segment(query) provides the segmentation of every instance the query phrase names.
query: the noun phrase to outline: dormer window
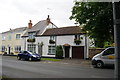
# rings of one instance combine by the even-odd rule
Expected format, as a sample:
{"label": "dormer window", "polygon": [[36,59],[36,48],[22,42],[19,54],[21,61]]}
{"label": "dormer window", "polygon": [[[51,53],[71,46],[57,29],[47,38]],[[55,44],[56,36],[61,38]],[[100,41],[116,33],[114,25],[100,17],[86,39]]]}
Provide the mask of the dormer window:
{"label": "dormer window", "polygon": [[55,36],[50,36],[50,40],[54,40],[55,42]]}
{"label": "dormer window", "polygon": [[75,43],[77,44],[75,45],[79,45],[81,42],[79,33],[78,35],[75,35],[74,42]]}
{"label": "dormer window", "polygon": [[29,32],[28,35],[29,39],[28,37],[27,42],[35,42],[35,34],[37,33],[33,32]]}
{"label": "dormer window", "polygon": [[80,40],[80,35],[75,35],[75,39],[77,40]]}
{"label": "dormer window", "polygon": [[29,39],[34,39],[35,37],[35,32],[30,32],[28,33]]}
{"label": "dormer window", "polygon": [[49,44],[50,42],[50,44],[54,44],[55,42],[55,36],[50,36]]}

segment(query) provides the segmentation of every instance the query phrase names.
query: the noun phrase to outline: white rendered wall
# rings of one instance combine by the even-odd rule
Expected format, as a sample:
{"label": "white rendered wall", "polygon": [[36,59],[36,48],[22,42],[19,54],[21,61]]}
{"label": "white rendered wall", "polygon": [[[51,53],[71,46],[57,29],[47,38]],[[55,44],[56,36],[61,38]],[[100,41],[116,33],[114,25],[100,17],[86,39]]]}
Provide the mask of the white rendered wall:
{"label": "white rendered wall", "polygon": [[[55,57],[55,55],[48,55],[48,46],[50,45],[49,42],[50,37],[49,36],[46,36],[42,37],[36,37],[36,42],[38,43],[39,41],[39,43],[43,42],[42,52],[42,56],[44,56]],[[38,46],[37,45],[37,47],[38,47]],[[37,51],[38,51],[38,50],[37,49]]]}
{"label": "white rendered wall", "polygon": [[[57,36],[56,39],[56,45],[60,45],[69,44],[71,46],[84,46],[84,57],[87,58],[88,49],[86,49],[85,45],[89,46],[87,45],[89,45],[88,42],[86,44],[85,41],[85,36],[83,35],[80,36],[84,38],[80,41],[82,41],[80,45],[76,45],[74,42],[74,40],[75,36],[73,35],[66,35],[68,36],[64,35],[62,36]],[[53,45],[55,46],[55,44],[49,44],[50,36],[39,36],[41,37],[36,37],[36,42],[33,44],[36,44],[36,51],[38,54],[38,43],[44,42],[43,43],[42,52],[42,56],[56,57],[54,56],[56,55],[48,55],[48,46]],[[72,57],[72,48],[70,48],[70,57]],[[32,44],[27,42],[26,44],[26,48],[27,48],[27,44]],[[87,40],[86,41],[88,41],[88,37]],[[27,40],[27,39],[26,38],[26,40]],[[86,52],[86,50],[87,50],[87,51]]]}
{"label": "white rendered wall", "polygon": [[[75,45],[74,40],[75,36],[73,35],[69,35],[65,36],[57,36],[57,45],[61,45],[68,44],[72,46],[76,46],[76,43]],[[82,41],[80,45],[78,46],[84,46],[85,45],[85,41],[84,43],[85,39],[83,35],[80,36],[83,37],[83,40],[80,41]]]}

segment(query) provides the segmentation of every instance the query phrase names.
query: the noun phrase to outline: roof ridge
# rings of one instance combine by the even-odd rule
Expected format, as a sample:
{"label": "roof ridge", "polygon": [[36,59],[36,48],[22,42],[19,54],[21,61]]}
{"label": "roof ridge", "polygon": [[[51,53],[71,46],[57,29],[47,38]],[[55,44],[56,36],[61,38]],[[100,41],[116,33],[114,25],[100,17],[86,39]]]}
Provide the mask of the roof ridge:
{"label": "roof ridge", "polygon": [[39,22],[45,21],[47,20],[41,20],[37,22],[33,27],[37,25]]}
{"label": "roof ridge", "polygon": [[28,27],[18,27],[20,28],[16,28],[3,32],[1,33],[4,33],[11,32],[18,29],[26,28]]}
{"label": "roof ridge", "polygon": [[51,29],[58,29],[69,28],[78,27],[80,26],[69,26],[67,27],[63,27],[53,28],[49,28],[46,30]]}

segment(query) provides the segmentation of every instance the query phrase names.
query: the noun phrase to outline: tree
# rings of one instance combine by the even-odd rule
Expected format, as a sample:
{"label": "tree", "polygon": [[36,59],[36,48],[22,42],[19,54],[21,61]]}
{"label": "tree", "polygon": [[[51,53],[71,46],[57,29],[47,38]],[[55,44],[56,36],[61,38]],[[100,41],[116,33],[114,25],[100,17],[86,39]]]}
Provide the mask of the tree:
{"label": "tree", "polygon": [[113,40],[114,35],[113,37],[114,33],[113,26],[113,18],[112,3],[110,2],[79,2],[75,1],[75,3],[72,9],[72,16],[71,14],[70,19],[75,19],[75,20],[79,25],[83,25],[83,31],[88,32],[88,35],[95,40],[95,43],[96,47],[104,47],[104,46],[106,42],[113,43],[114,39]]}

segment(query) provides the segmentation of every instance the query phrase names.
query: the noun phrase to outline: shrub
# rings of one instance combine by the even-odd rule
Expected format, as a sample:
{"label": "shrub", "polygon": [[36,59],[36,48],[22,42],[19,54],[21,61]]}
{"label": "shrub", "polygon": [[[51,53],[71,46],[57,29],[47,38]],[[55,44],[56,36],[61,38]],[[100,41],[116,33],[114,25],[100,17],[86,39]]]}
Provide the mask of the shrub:
{"label": "shrub", "polygon": [[62,46],[57,46],[56,49],[56,56],[55,54],[56,58],[62,59],[63,57],[63,51]]}

